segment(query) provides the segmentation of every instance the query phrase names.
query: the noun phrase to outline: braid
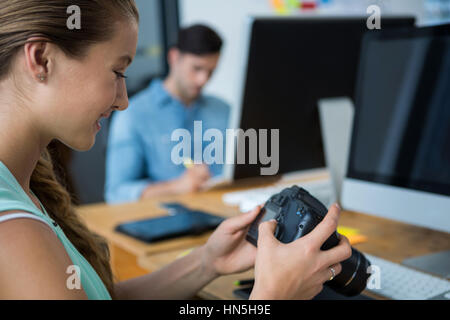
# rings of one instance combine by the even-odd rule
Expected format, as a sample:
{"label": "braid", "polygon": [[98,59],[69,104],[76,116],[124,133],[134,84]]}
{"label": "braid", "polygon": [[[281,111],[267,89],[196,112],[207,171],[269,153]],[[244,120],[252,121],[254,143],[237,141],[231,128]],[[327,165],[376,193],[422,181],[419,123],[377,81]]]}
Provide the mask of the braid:
{"label": "braid", "polygon": [[103,238],[90,232],[83,222],[78,217],[72,205],[71,198],[68,192],[62,187],[55,174],[53,168],[52,159],[47,149],[41,156],[31,177],[30,188],[36,195],[44,205],[49,215],[62,229],[68,238],[77,249],[87,260],[96,271],[102,280],[112,297],[114,296],[113,283],[113,276],[109,261],[110,257],[107,245]]}

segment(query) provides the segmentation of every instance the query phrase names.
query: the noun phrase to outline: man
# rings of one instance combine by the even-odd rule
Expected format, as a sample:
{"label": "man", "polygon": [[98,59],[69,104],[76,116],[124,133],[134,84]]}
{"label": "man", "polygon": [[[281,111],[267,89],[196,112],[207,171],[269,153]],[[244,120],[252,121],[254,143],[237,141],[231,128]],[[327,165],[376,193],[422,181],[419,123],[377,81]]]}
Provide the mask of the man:
{"label": "man", "polygon": [[202,130],[217,129],[221,131],[224,138],[229,116],[229,106],[218,98],[202,94],[202,89],[210,78],[218,63],[222,42],[221,38],[210,28],[199,24],[180,30],[177,44],[168,52],[169,74],[165,80],[153,80],[149,87],[138,94],[130,100],[130,107],[123,112],[115,114],[111,122],[107,154],[106,171],[105,200],[109,203],[128,202],[163,195],[172,195],[198,191],[213,176],[221,174],[223,165],[219,164],[192,164],[191,158],[187,158],[189,163],[175,164],[172,158],[172,150],[180,141],[172,141],[172,133],[178,129],[186,129],[192,137],[191,146],[194,146],[194,139],[203,139],[194,135],[194,121],[201,121]]}

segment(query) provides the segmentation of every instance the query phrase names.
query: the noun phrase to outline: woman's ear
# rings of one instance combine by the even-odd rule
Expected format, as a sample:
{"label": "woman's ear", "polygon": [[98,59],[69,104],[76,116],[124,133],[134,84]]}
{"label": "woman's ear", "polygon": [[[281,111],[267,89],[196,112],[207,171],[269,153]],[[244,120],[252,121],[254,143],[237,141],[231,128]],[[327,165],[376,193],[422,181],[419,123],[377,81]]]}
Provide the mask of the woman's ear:
{"label": "woman's ear", "polygon": [[31,77],[36,80],[40,82],[45,82],[48,78],[50,69],[49,67],[50,63],[51,45],[47,39],[40,37],[33,37],[29,38],[24,46],[24,53],[26,65],[26,69]]}

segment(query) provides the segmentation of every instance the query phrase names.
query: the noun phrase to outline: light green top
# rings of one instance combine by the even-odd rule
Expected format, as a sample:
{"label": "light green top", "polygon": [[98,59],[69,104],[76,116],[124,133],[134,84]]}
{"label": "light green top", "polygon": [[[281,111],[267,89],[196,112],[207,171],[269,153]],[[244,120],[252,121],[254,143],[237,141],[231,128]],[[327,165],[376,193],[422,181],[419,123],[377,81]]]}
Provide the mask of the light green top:
{"label": "light green top", "polygon": [[[79,252],[69,240],[66,236],[63,231],[50,217],[41,203],[42,211],[38,209],[27,195],[15,178],[6,166],[0,160],[0,212],[9,211],[17,211],[31,213],[43,219],[56,234],[59,239],[62,243],[74,266],[79,268],[81,284],[88,298],[95,300],[110,300],[111,297],[103,282],[91,265]],[[66,275],[69,278],[71,274]]]}

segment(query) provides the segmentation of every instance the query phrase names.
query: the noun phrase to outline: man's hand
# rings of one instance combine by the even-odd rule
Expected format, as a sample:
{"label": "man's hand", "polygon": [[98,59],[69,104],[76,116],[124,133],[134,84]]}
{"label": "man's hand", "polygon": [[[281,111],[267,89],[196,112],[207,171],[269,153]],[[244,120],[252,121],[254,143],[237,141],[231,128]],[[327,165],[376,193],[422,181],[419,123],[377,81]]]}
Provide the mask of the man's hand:
{"label": "man's hand", "polygon": [[209,171],[208,166],[204,164],[198,165],[193,165],[184,172],[183,175],[176,179],[169,181],[162,182],[151,184],[144,189],[141,195],[141,199],[148,199],[158,197],[160,196],[173,195],[195,192],[201,189],[204,184],[210,179],[210,175]]}
{"label": "man's hand", "polygon": [[175,194],[181,194],[195,192],[201,189],[204,183],[210,179],[210,174],[208,166],[204,164],[195,164],[186,170],[181,177],[175,180],[173,185]]}

